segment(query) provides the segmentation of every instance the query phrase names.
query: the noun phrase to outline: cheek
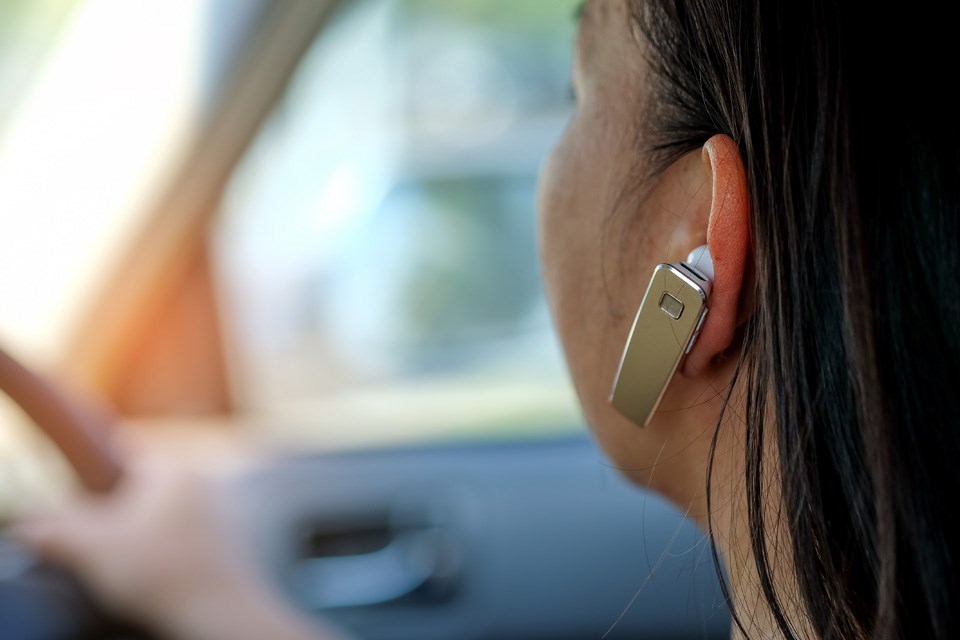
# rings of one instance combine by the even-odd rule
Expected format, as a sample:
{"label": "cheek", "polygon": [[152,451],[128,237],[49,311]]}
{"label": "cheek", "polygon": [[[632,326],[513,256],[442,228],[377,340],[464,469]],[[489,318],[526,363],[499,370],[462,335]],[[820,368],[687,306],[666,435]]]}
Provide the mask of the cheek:
{"label": "cheek", "polygon": [[616,238],[617,216],[610,218],[617,199],[611,196],[612,177],[617,165],[611,145],[604,146],[603,130],[574,122],[546,164],[541,179],[538,208],[539,212],[541,257],[545,286],[556,326],[587,421],[593,426],[603,419],[607,397],[622,346],[618,339],[621,311],[620,270],[617,264],[620,246]]}
{"label": "cheek", "polygon": [[583,203],[589,199],[590,176],[583,174],[584,166],[579,162],[574,125],[570,126],[564,137],[554,150],[543,169],[539,189],[538,203],[541,262],[547,295],[556,321],[562,325],[566,324],[569,300],[584,288],[581,280],[582,268],[590,251],[589,242],[585,235],[589,228],[588,212],[584,212]]}
{"label": "cheek", "polygon": [[605,132],[602,126],[579,125],[575,122],[543,168],[538,203],[542,268],[551,309],[585,419],[613,463],[636,481],[646,484],[663,443],[652,429],[641,430],[618,414],[607,400],[632,320],[658,257],[651,226],[638,205],[630,205],[622,195],[636,162],[630,148],[624,146],[624,137]]}

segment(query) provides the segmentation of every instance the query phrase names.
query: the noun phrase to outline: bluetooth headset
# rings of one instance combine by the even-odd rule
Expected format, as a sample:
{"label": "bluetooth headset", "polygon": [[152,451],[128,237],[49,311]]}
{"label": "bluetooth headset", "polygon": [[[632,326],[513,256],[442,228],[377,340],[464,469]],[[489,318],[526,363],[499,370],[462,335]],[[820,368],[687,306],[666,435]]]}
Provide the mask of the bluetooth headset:
{"label": "bluetooth headset", "polygon": [[677,369],[684,357],[694,346],[706,316],[714,277],[713,261],[707,246],[702,246],[692,251],[685,262],[660,264],[656,267],[637,314],[623,353],[610,397],[611,404],[623,415],[639,426],[647,427]]}

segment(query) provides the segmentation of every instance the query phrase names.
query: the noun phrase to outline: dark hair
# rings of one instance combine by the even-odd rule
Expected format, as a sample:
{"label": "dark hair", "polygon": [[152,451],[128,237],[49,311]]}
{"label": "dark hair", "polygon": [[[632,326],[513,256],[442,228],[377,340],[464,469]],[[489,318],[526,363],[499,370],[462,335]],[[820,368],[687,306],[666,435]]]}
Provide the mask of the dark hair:
{"label": "dark hair", "polygon": [[[746,383],[746,496],[752,549],[765,598],[783,635],[791,639],[807,627],[823,638],[959,638],[960,577],[958,519],[953,516],[960,493],[960,266],[958,224],[960,200],[960,106],[953,98],[957,39],[949,5],[902,5],[890,14],[874,4],[871,16],[860,16],[854,3],[747,0],[631,0],[633,15],[645,39],[652,72],[652,101],[643,141],[661,169],[718,133],[729,134],[739,145],[749,182],[757,301],[754,315],[744,328],[742,361],[737,375]],[[784,556],[791,559],[801,599],[797,614],[774,583],[768,538],[772,524],[765,516],[764,438],[775,440],[779,464],[775,478],[791,547]]]}

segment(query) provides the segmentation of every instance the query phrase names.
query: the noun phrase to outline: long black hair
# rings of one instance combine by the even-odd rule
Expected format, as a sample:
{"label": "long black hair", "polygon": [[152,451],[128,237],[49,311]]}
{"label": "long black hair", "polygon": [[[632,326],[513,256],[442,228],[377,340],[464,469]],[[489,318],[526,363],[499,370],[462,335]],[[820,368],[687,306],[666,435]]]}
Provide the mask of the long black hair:
{"label": "long black hair", "polygon": [[[901,3],[891,12],[876,4],[863,16],[853,2],[746,0],[630,0],[653,74],[643,142],[660,169],[720,132],[734,137],[744,160],[751,199],[752,248],[756,274],[756,309],[744,330],[740,380],[746,382],[746,494],[752,550],[763,594],[784,637],[795,638],[806,628],[823,638],[960,638],[960,533],[954,511],[960,504],[960,227],[960,105],[956,99],[957,36],[949,4]],[[774,579],[769,532],[785,524],[800,606],[788,601]],[[764,450],[776,446],[775,488],[782,505],[782,521],[769,522]]]}

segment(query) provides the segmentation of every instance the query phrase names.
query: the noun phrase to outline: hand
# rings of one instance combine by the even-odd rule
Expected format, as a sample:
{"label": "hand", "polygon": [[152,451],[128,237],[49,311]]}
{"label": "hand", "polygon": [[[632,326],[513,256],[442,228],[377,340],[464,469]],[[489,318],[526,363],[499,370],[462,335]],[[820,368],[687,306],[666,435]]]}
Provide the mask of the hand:
{"label": "hand", "polygon": [[85,496],[63,510],[23,520],[15,529],[20,538],[38,554],[74,570],[108,610],[144,624],[169,637],[214,640],[222,638],[321,638],[321,631],[303,619],[272,592],[251,559],[252,555],[232,528],[214,481],[157,457],[129,462],[122,484],[107,497]]}

